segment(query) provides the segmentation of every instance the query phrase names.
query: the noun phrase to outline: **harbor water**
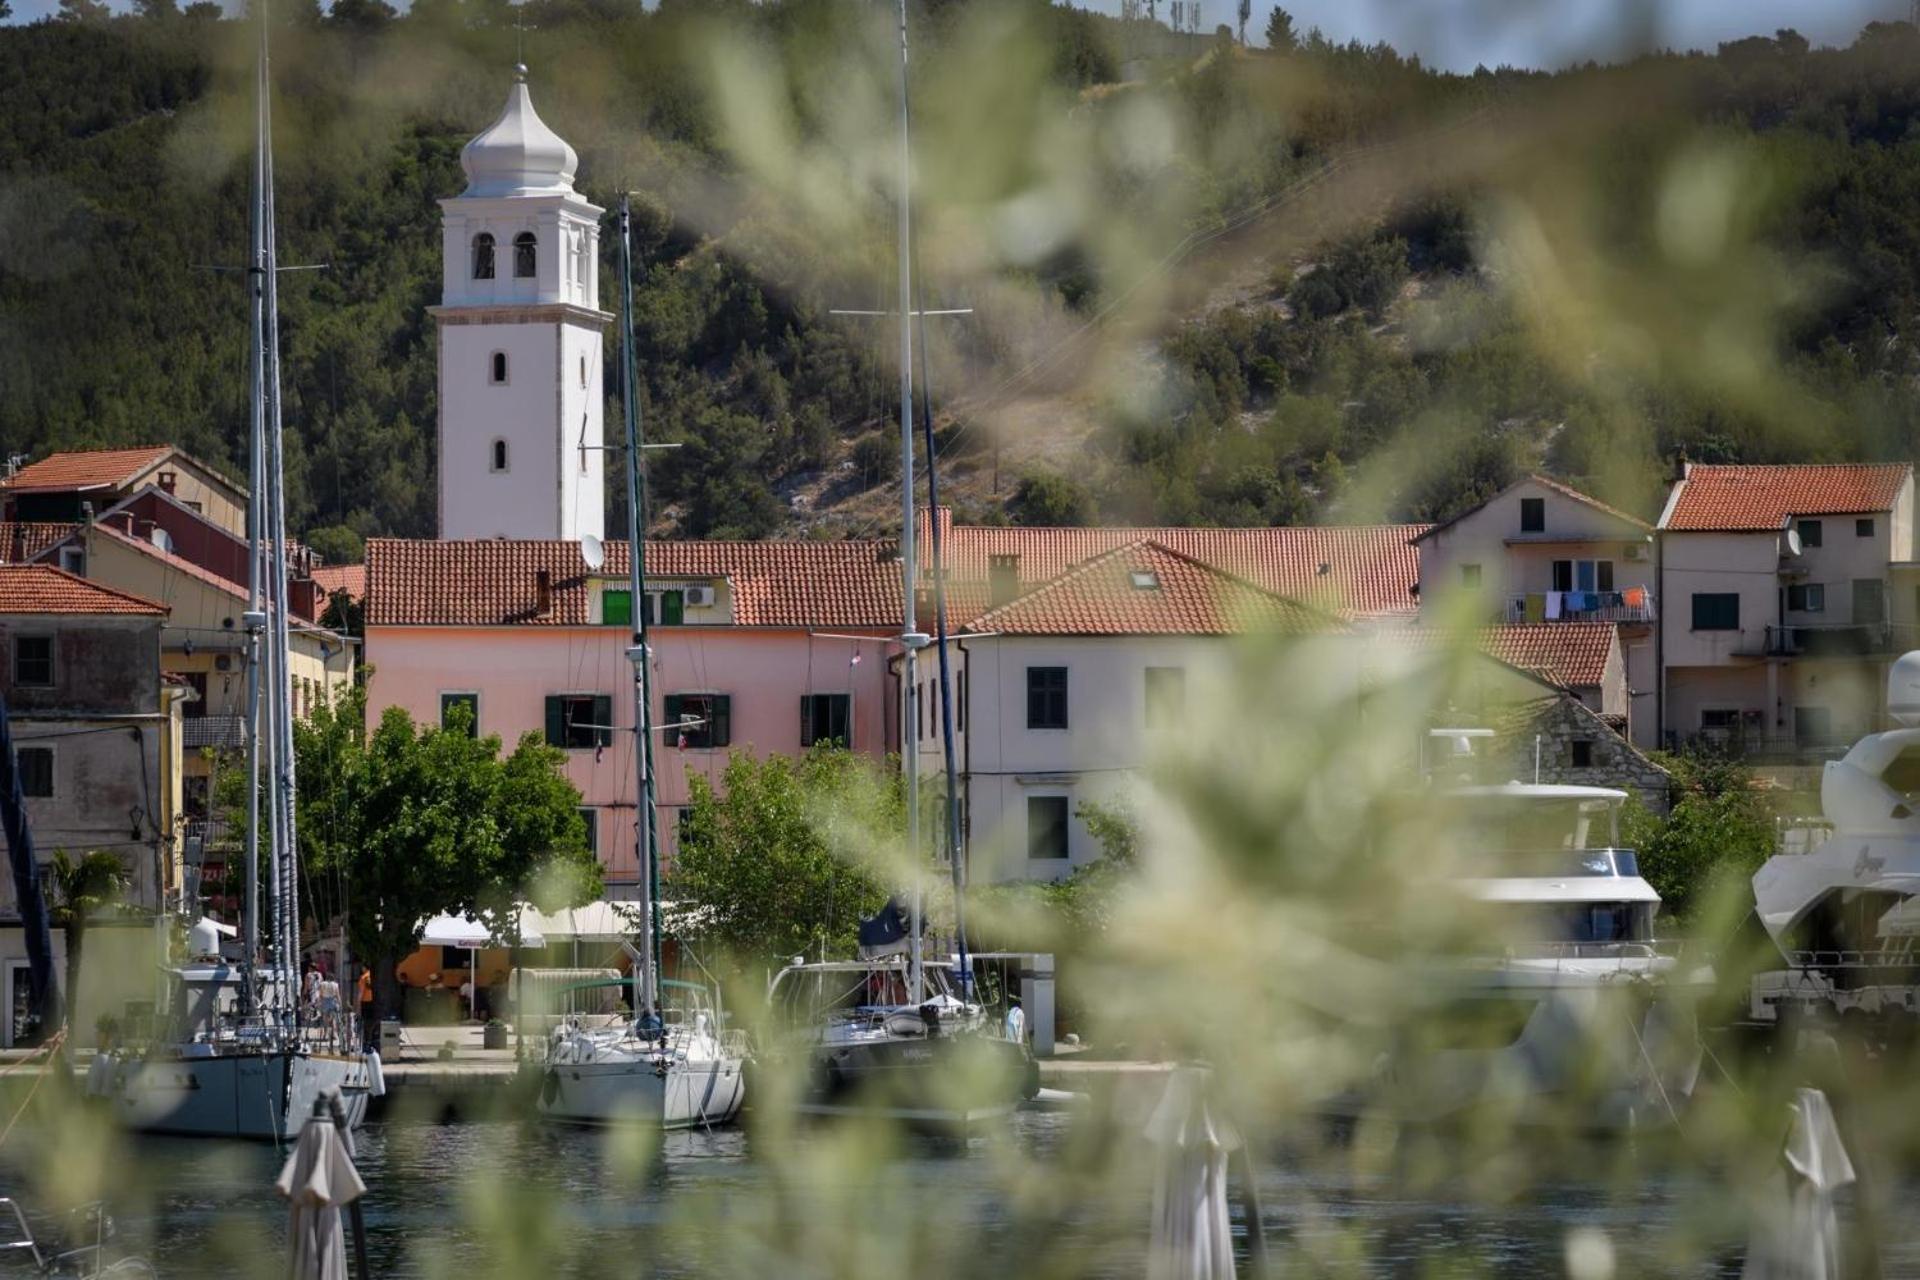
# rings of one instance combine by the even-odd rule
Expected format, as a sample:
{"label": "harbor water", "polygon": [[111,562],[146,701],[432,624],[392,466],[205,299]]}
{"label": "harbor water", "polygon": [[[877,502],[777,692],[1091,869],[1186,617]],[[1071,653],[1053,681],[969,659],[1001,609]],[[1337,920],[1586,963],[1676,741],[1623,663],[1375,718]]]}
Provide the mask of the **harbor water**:
{"label": "harbor water", "polygon": [[[1088,1158],[1072,1114],[1020,1114],[1003,1129],[967,1138],[893,1137],[887,1159],[833,1162],[841,1134],[803,1129],[783,1141],[808,1145],[813,1175],[797,1185],[786,1170],[793,1156],[740,1129],[653,1136],[553,1128],[516,1122],[373,1123],[357,1135],[370,1263],[377,1277],[813,1275],[897,1267],[932,1276],[1140,1276],[1151,1209],[1151,1160],[1094,1156],[1106,1170],[1101,1195],[1076,1181]],[[1620,1152],[1605,1157],[1608,1176],[1532,1179],[1519,1194],[1491,1193],[1468,1178],[1446,1193],[1409,1189],[1387,1153],[1361,1151],[1335,1164],[1264,1151],[1257,1162],[1265,1235],[1281,1274],[1532,1276],[1569,1273],[1569,1251],[1611,1260],[1597,1275],[1738,1276],[1746,1229],[1706,1174],[1649,1168],[1623,1183]],[[120,1167],[105,1178],[121,1251],[143,1254],[162,1276],[282,1275],[285,1205],[271,1187],[281,1159],[270,1145],[146,1138],[129,1141]],[[1905,1184],[1882,1193],[1881,1235],[1884,1275],[1920,1275],[1920,1194]],[[58,1135],[15,1133],[4,1175],[30,1207],[64,1179],[58,1164],[24,1168],[11,1159],[58,1160]],[[862,1223],[866,1262],[825,1264],[804,1223]],[[1236,1202],[1236,1247],[1247,1242]]]}

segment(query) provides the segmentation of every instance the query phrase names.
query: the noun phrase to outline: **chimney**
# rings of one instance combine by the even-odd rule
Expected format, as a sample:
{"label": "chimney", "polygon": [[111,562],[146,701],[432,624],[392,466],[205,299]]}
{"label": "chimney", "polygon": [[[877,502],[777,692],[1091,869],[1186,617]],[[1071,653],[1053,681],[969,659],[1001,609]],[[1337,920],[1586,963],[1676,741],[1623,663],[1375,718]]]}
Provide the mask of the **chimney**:
{"label": "chimney", "polygon": [[928,621],[932,619],[935,609],[934,593],[930,587],[917,584],[914,592],[917,623],[924,630]]}
{"label": "chimney", "polygon": [[550,570],[543,568],[536,571],[536,616],[546,616],[553,612],[553,597],[552,576]]}
{"label": "chimney", "polygon": [[1007,553],[989,555],[989,607],[997,607],[1014,599],[1019,593],[1019,567],[1020,557],[1018,553]]}
{"label": "chimney", "polygon": [[1672,479],[1676,483],[1687,479],[1691,466],[1684,447],[1676,451],[1674,458],[1674,467]]}

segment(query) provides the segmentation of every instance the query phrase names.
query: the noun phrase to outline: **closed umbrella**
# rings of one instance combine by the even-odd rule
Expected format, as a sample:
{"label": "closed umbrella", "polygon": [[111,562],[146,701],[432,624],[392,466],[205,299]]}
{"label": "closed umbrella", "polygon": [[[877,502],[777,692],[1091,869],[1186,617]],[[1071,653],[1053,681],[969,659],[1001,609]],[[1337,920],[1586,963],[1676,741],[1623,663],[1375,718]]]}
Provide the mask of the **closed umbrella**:
{"label": "closed umbrella", "polygon": [[1171,1074],[1164,1094],[1146,1127],[1146,1137],[1160,1149],[1156,1168],[1147,1275],[1150,1280],[1232,1280],[1234,1269],[1228,1199],[1228,1154],[1240,1145],[1239,1136],[1212,1114],[1207,1102],[1208,1071],[1181,1067]]}
{"label": "closed umbrella", "polygon": [[1791,1121],[1783,1155],[1783,1168],[1768,1181],[1767,1199],[1756,1214],[1742,1280],[1838,1280],[1841,1274],[1839,1224],[1832,1197],[1837,1190],[1855,1181],[1855,1170],[1845,1149],[1827,1097],[1821,1090],[1800,1088],[1790,1109]]}
{"label": "closed umbrella", "polygon": [[346,1244],[341,1210],[367,1190],[355,1167],[344,1136],[327,1117],[309,1118],[276,1183],[276,1189],[290,1201],[290,1242],[294,1280],[347,1280]]}

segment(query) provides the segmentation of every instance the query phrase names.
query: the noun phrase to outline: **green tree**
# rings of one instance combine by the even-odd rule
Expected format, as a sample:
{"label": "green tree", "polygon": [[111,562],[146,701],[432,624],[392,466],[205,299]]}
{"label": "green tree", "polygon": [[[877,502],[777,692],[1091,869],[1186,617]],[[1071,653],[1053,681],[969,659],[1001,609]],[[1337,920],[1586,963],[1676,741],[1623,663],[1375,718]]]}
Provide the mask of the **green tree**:
{"label": "green tree", "polygon": [[112,16],[108,5],[100,0],[59,0],[57,20],[64,22],[103,22]]}
{"label": "green tree", "polygon": [[851,954],[859,923],[879,910],[887,895],[875,873],[857,857],[863,842],[903,830],[904,814],[896,775],[881,764],[840,749],[817,748],[798,758],[733,753],[723,775],[724,796],[700,773],[689,773],[690,793],[666,896],[690,909],[690,936],[713,943],[739,963],[779,959],[799,954]]}
{"label": "green tree", "polygon": [[65,936],[65,1003],[70,1019],[75,1009],[85,936],[89,920],[121,903],[130,880],[121,858],[109,851],[95,850],[75,861],[64,849],[55,850],[51,862],[53,898],[50,922],[62,928]]}
{"label": "green tree", "polygon": [[1029,526],[1085,526],[1092,523],[1095,515],[1093,500],[1083,485],[1072,479],[1054,472],[1035,469],[1024,475],[1009,503],[1009,511],[1016,523]]}
{"label": "green tree", "polygon": [[1297,46],[1298,41],[1293,26],[1293,17],[1283,8],[1275,7],[1271,12],[1265,28],[1265,43],[1270,50],[1283,53],[1292,52]]}
{"label": "green tree", "polygon": [[365,543],[360,533],[350,526],[342,524],[334,524],[311,530],[305,540],[308,547],[323,557],[325,563],[329,565],[358,564],[365,560]]}
{"label": "green tree", "polygon": [[1702,753],[1660,757],[1675,778],[1675,800],[1665,820],[1636,804],[1629,806],[1623,823],[1623,839],[1636,850],[1642,875],[1662,896],[1662,913],[1683,924],[1697,921],[1718,891],[1738,889],[1775,850],[1774,825],[1766,802],[1754,788],[1751,769],[1723,755]]}
{"label": "green tree", "polygon": [[[371,735],[366,730],[366,692],[362,686],[295,726],[299,825],[304,864],[311,874],[316,919],[343,915],[349,944],[374,975],[374,1017],[398,1009],[397,963],[417,947],[425,920],[438,913],[464,913],[486,921],[499,937],[512,941],[517,901],[552,908],[589,902],[600,890],[599,864],[586,849],[579,794],[564,775],[565,753],[528,733],[504,759],[498,736],[474,737],[465,722],[418,727],[402,708],[389,707]],[[326,899],[335,885],[347,886],[344,903]]]}

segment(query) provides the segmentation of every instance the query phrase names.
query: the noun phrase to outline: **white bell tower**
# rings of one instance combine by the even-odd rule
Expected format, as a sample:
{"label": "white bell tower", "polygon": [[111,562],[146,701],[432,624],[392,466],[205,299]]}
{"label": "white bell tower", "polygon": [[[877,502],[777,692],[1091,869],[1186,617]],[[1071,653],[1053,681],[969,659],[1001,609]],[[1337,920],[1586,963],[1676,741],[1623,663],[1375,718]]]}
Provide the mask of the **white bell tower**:
{"label": "white bell tower", "polygon": [[432,310],[439,333],[439,536],[444,539],[504,538],[573,540],[604,533],[602,354],[604,330],[613,317],[598,307],[598,241],[601,210],[573,191],[577,153],[539,119],[531,103],[524,66],[518,67],[502,113],[461,154],[468,185],[460,197],[443,199],[444,257],[443,302]]}

